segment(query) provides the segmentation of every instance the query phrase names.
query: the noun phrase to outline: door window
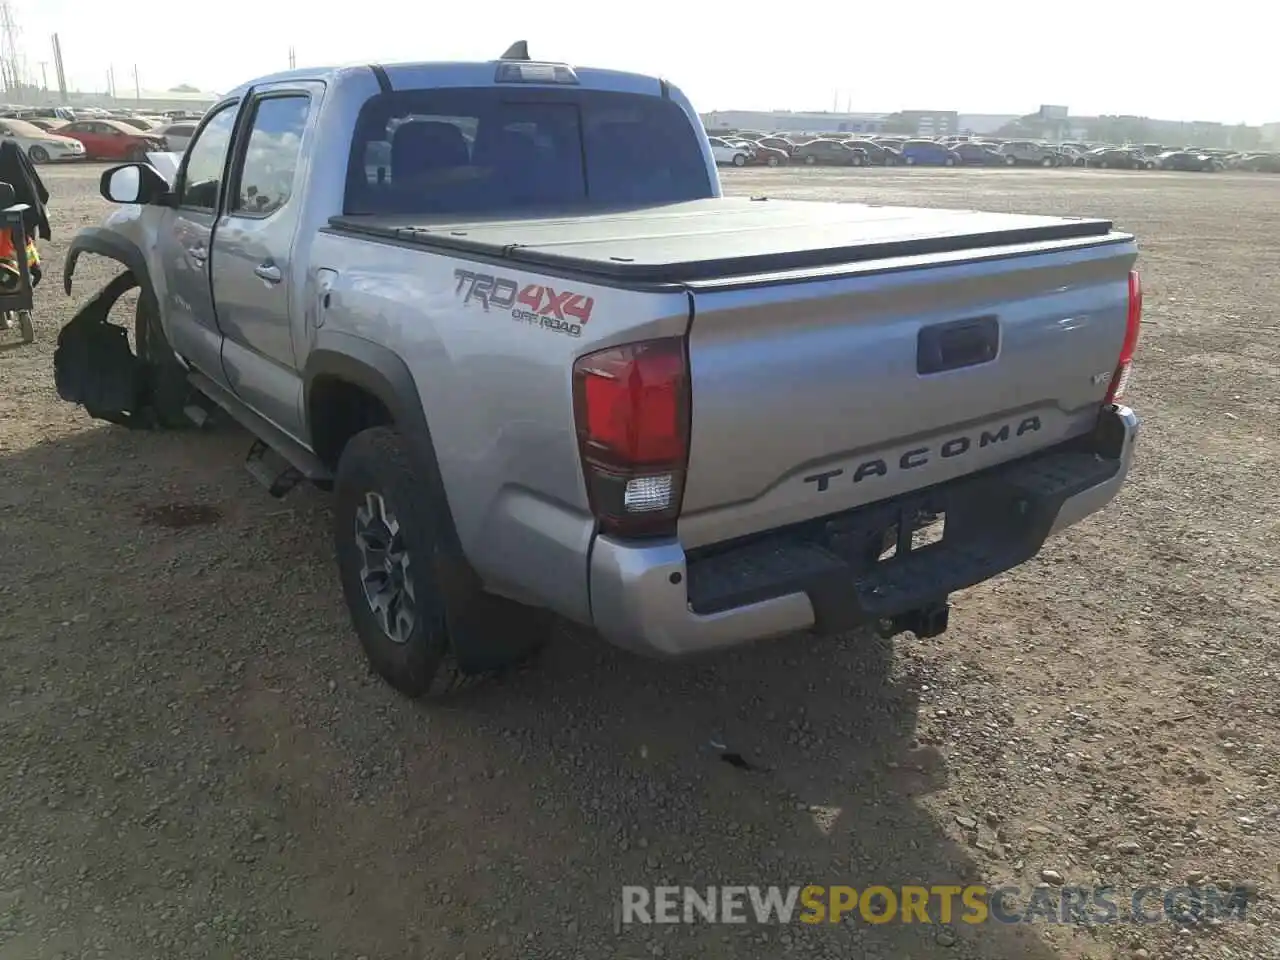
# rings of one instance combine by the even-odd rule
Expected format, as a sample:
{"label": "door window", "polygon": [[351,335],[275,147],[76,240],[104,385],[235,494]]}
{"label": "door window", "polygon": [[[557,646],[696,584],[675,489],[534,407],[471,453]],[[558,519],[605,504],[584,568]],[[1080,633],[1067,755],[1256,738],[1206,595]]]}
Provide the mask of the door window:
{"label": "door window", "polygon": [[257,105],[230,212],[252,216],[268,216],[283,207],[290,197],[297,168],[301,142],[309,113],[310,102],[307,96],[275,96],[260,100]]}
{"label": "door window", "polygon": [[237,115],[237,104],[228,104],[215,114],[191,143],[186,153],[186,165],[179,198],[179,205],[212,211],[216,208],[228,151]]}

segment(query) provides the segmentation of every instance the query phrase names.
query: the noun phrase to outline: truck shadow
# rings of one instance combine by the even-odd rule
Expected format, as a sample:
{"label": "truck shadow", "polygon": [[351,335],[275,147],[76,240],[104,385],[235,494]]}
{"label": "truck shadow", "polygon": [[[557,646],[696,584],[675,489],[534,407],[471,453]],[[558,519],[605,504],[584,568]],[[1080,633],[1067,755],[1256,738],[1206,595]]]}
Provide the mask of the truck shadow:
{"label": "truck shadow", "polygon": [[[942,925],[938,898],[930,900],[930,924],[857,920],[786,925],[620,924],[621,888],[626,885],[924,887],[986,883],[985,871],[932,794],[947,787],[945,752],[916,738],[920,686],[943,683],[920,645],[859,635],[823,640],[799,636],[690,663],[656,663],[612,649],[583,629],[565,628],[535,663],[436,707],[407,703],[369,674],[348,627],[333,570],[327,498],[308,489],[274,502],[239,469],[247,438],[232,430],[203,435],[133,433],[95,424],[64,440],[35,446],[1,460],[0,517],[9,548],[0,555],[0,652],[31,704],[23,721],[34,737],[10,742],[11,760],[37,759],[53,782],[72,766],[91,788],[122,812],[65,853],[65,870],[87,869],[86,895],[61,917],[71,921],[105,901],[121,916],[145,913],[169,866],[193,877],[217,876],[176,909],[188,932],[207,914],[242,915],[239,945],[249,953],[280,954],[272,938],[282,923],[294,931],[289,955],[447,956],[631,956],[770,958],[787,955],[928,958],[964,956],[1049,960],[1060,955],[1027,925],[965,924],[959,902],[952,923]],[[147,843],[147,815],[166,770],[156,756],[198,757],[210,773],[186,802],[165,810],[170,844]],[[22,826],[54,847],[63,843],[48,819],[28,818],[46,787],[33,775],[13,809]],[[198,952],[189,932],[170,945],[173,954]],[[79,708],[95,715],[64,730],[66,715]],[[52,750],[38,732],[60,730]]]}

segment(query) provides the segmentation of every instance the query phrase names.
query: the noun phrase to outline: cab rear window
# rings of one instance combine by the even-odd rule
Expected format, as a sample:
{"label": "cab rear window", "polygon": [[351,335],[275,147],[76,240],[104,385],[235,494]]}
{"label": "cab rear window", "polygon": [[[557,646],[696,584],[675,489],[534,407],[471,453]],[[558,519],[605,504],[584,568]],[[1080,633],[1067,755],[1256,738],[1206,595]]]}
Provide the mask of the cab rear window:
{"label": "cab rear window", "polygon": [[500,87],[393,91],[372,97],[360,111],[353,140],[344,208],[346,214],[488,215],[541,208],[601,208],[691,200],[712,196],[712,187],[697,132],[680,106],[663,98],[590,90],[511,90]]}

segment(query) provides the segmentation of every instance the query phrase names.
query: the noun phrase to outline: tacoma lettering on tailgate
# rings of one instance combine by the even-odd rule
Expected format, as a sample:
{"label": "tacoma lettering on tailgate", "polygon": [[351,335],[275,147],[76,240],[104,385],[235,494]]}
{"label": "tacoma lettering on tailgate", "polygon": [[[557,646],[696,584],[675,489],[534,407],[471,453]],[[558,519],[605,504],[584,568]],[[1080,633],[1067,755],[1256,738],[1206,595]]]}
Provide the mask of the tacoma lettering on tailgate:
{"label": "tacoma lettering on tailgate", "polygon": [[[859,483],[871,477],[886,477],[891,470],[902,471],[923,467],[936,458],[949,459],[963,455],[976,448],[980,449],[1040,430],[1042,425],[1039,416],[1029,416],[1016,423],[1007,423],[994,430],[984,429],[974,435],[960,435],[949,439],[938,445],[918,447],[905,451],[894,461],[879,458],[869,459],[859,464],[852,472],[852,482]],[[836,468],[804,477],[802,482],[815,484],[818,492],[826,492],[830,487],[830,481],[846,474],[845,468]]]}
{"label": "tacoma lettering on tailgate", "polygon": [[454,272],[458,282],[455,293],[461,297],[464,305],[474,302],[479,302],[487,313],[493,305],[508,311],[513,319],[570,336],[579,338],[583,326],[589,321],[594,305],[594,298],[571,291],[558,291],[548,286],[530,283],[522,288],[513,280],[461,269]]}

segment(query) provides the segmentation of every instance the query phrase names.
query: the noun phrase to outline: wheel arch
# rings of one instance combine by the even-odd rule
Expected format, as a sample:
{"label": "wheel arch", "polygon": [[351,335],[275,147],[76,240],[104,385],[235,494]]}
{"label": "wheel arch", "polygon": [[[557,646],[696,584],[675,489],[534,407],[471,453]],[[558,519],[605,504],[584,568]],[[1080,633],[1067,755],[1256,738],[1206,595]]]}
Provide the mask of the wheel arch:
{"label": "wheel arch", "polygon": [[335,434],[330,421],[327,425],[325,407],[335,396],[331,390],[355,389],[375,401],[407,443],[415,468],[431,493],[438,498],[447,519],[447,533],[454,547],[461,548],[441,475],[429,424],[412,374],[402,359],[387,347],[347,334],[321,332],[316,345],[309,353],[303,372],[303,406],[308,438],[317,456],[335,471],[342,447],[356,431],[351,424],[340,424]]}
{"label": "wheel arch", "polygon": [[88,227],[79,231],[69,245],[63,264],[63,283],[65,294],[71,295],[75,270],[80,256],[86,252],[117,261],[127,268],[140,288],[140,295],[148,298],[150,309],[158,310],[158,301],[145,255],[134,241],[111,229],[99,227]]}

